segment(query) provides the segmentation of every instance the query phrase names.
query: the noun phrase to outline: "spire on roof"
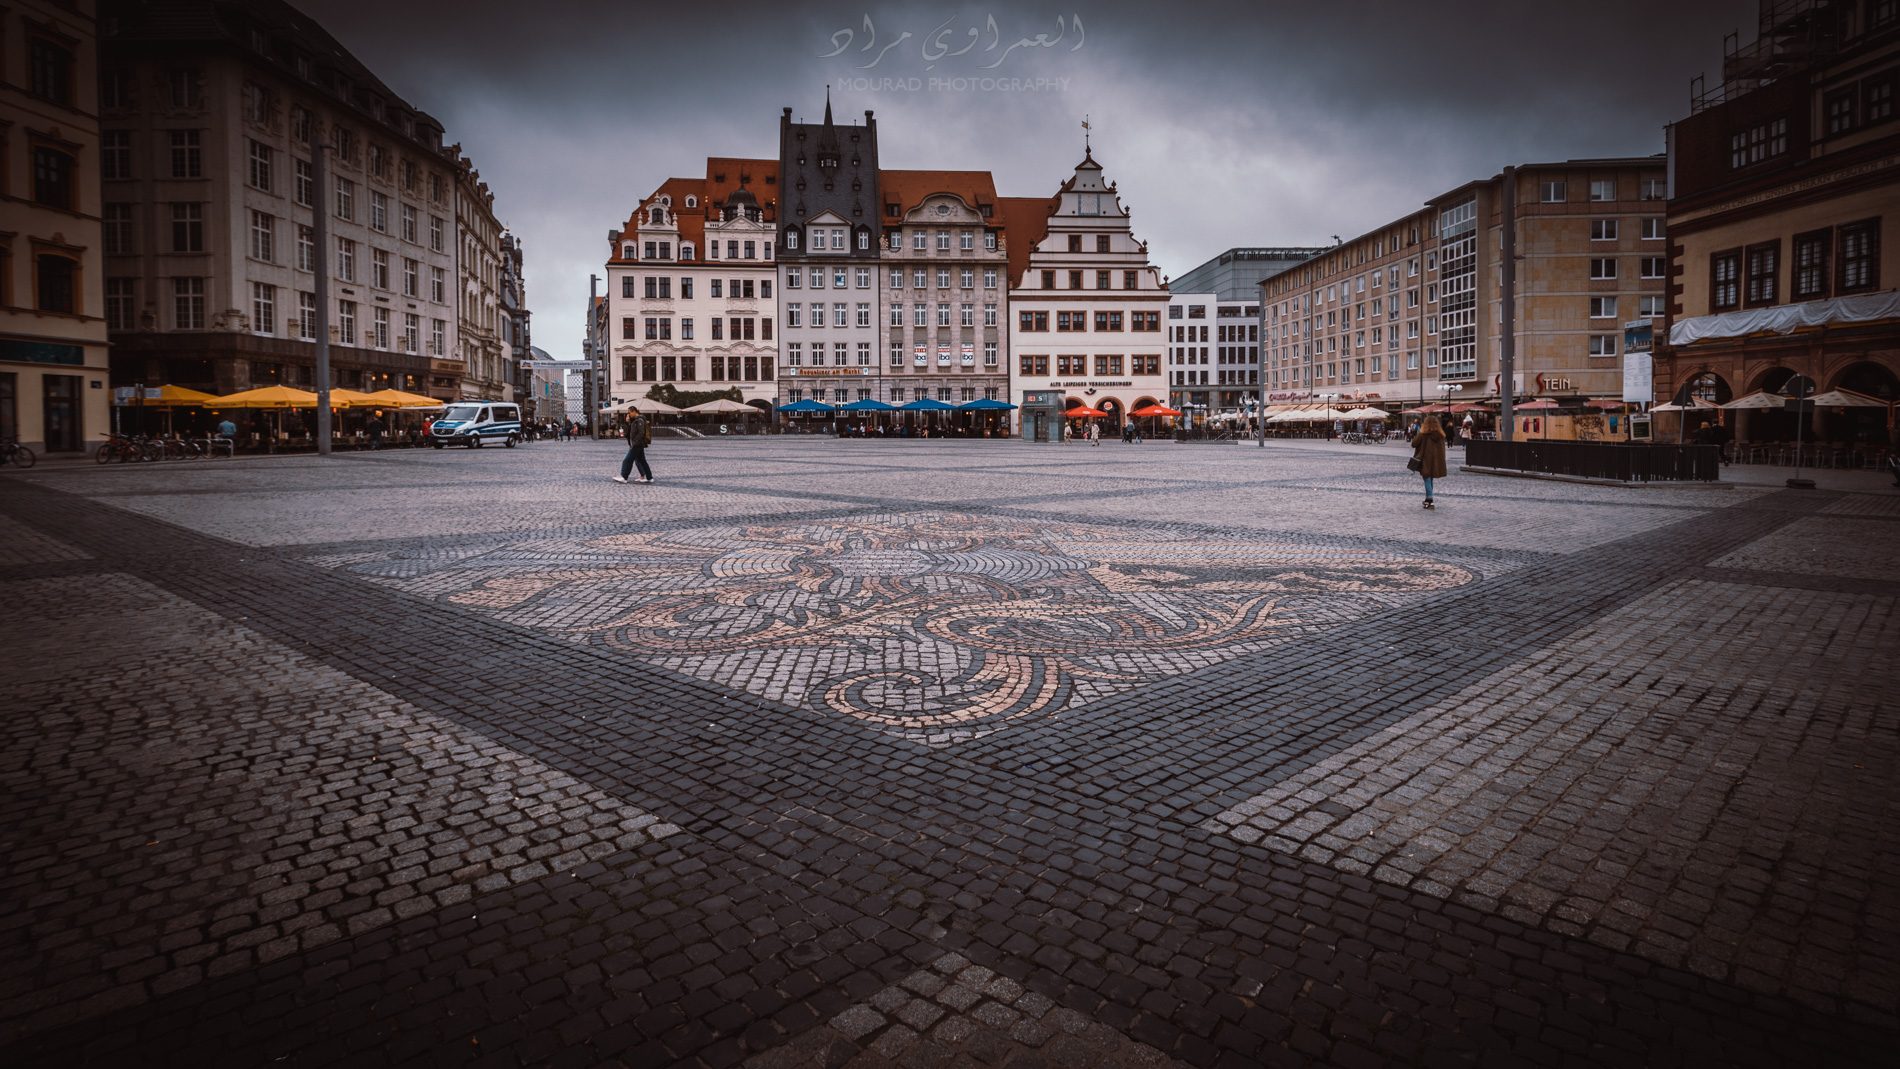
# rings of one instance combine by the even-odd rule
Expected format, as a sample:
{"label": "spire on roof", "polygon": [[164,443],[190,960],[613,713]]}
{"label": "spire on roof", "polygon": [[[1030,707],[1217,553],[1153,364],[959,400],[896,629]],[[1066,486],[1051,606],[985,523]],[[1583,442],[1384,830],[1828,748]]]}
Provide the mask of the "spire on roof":
{"label": "spire on roof", "polygon": [[830,96],[830,88],[829,83],[826,88],[827,95],[824,121],[824,125],[828,127],[833,125],[833,120]]}

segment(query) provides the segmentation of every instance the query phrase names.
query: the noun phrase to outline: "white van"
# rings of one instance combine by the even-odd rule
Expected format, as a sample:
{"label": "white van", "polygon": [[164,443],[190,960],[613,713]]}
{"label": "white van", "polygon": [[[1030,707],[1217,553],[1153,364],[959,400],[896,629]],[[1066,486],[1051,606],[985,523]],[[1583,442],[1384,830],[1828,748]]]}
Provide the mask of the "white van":
{"label": "white van", "polygon": [[478,449],[486,441],[501,441],[511,449],[519,441],[521,430],[518,406],[512,403],[476,401],[450,404],[444,415],[432,424],[429,444],[439,449],[450,443]]}

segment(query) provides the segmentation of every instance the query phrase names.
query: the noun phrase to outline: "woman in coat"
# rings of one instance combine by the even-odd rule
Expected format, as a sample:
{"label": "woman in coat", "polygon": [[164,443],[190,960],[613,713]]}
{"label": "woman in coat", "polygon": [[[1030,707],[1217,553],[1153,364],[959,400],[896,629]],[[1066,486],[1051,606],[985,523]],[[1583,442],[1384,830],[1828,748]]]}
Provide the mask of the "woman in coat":
{"label": "woman in coat", "polygon": [[1433,492],[1434,480],[1447,475],[1446,450],[1446,436],[1437,415],[1427,415],[1412,442],[1414,458],[1418,463],[1417,473],[1424,479],[1425,497],[1422,508],[1434,510]]}

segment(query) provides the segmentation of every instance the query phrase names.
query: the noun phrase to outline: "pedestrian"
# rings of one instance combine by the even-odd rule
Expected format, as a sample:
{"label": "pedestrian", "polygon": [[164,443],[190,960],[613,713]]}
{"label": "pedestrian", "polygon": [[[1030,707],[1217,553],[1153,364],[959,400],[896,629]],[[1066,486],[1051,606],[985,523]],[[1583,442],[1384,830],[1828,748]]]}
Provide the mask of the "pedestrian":
{"label": "pedestrian", "polygon": [[1091,420],[1089,426],[1088,437],[1092,446],[1099,447],[1100,435],[1100,427],[1098,422]]}
{"label": "pedestrian", "polygon": [[216,426],[220,438],[234,442],[237,434],[237,425],[227,416]]}
{"label": "pedestrian", "polygon": [[386,431],[386,426],[381,417],[380,413],[373,413],[366,426],[372,452],[380,449],[382,440]]}
{"label": "pedestrian", "polygon": [[1460,431],[1460,437],[1469,442],[1475,435],[1476,426],[1474,417],[1469,413],[1467,413],[1462,423]]}
{"label": "pedestrian", "polygon": [[1436,508],[1433,498],[1434,480],[1447,475],[1446,450],[1446,435],[1436,415],[1428,415],[1424,419],[1413,439],[1413,456],[1407,467],[1420,475],[1424,483],[1425,497],[1422,508],[1429,510]]}
{"label": "pedestrian", "polygon": [[616,482],[627,483],[630,472],[636,465],[640,474],[639,482],[650,483],[654,481],[652,472],[645,458],[645,449],[650,443],[650,424],[637,408],[629,406],[625,423],[626,439],[628,448],[621,465],[619,474],[613,478]]}

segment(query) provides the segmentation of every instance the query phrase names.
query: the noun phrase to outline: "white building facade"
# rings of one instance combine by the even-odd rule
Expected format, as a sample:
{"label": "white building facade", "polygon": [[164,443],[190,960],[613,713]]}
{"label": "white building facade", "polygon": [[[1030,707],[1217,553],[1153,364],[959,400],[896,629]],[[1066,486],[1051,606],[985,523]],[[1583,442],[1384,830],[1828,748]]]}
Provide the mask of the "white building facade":
{"label": "white building facade", "polygon": [[1031,253],[1019,285],[1010,292],[1013,403],[1023,404],[1028,391],[1062,390],[1068,408],[1087,406],[1104,412],[1103,429],[1116,431],[1131,411],[1169,398],[1164,325],[1170,297],[1157,269],[1149,262],[1147,246],[1132,235],[1130,214],[1090,153],[1060,190],[1058,207],[1047,221],[1047,232]]}
{"label": "white building facade", "polygon": [[1168,341],[1167,373],[1169,382],[1169,405],[1191,417],[1200,419],[1215,415],[1217,371],[1214,361],[1214,315],[1218,302],[1218,294],[1171,292],[1165,329]]}

